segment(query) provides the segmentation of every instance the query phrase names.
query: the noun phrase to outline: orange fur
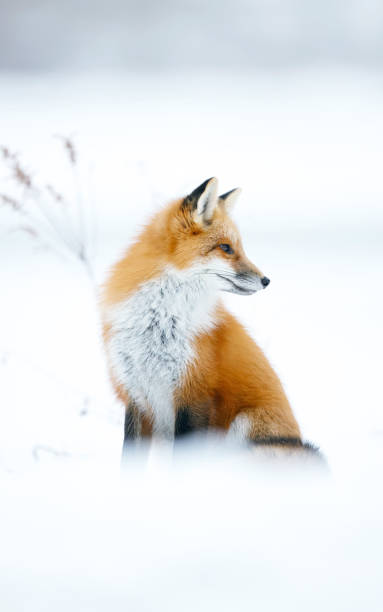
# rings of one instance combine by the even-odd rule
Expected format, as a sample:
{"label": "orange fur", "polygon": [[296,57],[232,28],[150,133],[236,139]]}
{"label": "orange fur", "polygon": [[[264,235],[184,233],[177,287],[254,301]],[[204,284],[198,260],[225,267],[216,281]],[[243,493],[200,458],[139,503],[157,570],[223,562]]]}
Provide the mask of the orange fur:
{"label": "orange fur", "polygon": [[[208,423],[210,427],[227,430],[237,415],[242,413],[247,415],[250,423],[249,438],[276,436],[300,438],[300,431],[280,381],[261,350],[239,322],[218,302],[215,313],[216,326],[208,332],[199,334],[194,340],[195,359],[174,394],[175,411],[187,405],[201,423]],[[211,219],[202,225],[196,218],[192,206],[187,206],[187,199],[180,199],[173,202],[156,214],[124,256],[113,268],[103,289],[102,308],[106,322],[108,310],[134,293],[141,284],[160,275],[165,266],[171,265],[181,270],[188,267],[199,258],[217,256],[229,261],[236,272],[263,275],[248,259],[244,252],[238,230],[222,204],[217,206]],[[129,391],[116,382],[111,371],[112,381],[116,394],[126,406],[129,402]],[[223,242],[233,246],[234,254],[229,255],[216,247]],[[109,324],[104,322],[104,338],[107,345],[112,332]],[[151,434],[147,419],[142,433]]]}

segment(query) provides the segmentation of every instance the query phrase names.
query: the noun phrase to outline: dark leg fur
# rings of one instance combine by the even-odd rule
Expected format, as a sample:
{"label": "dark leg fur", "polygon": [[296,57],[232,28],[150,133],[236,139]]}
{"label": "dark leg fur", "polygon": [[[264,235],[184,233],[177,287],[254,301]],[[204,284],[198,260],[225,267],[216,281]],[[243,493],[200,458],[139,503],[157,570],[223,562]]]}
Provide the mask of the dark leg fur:
{"label": "dark leg fur", "polygon": [[175,437],[177,438],[182,437],[193,432],[195,429],[193,426],[191,417],[190,412],[187,408],[181,408],[178,412],[176,417],[175,432]]}
{"label": "dark leg fur", "polygon": [[122,452],[123,456],[130,447],[132,443],[137,439],[138,435],[138,414],[135,405],[132,401],[126,408],[125,412],[124,429],[124,436]]}
{"label": "dark leg fur", "polygon": [[[139,436],[139,414],[133,401],[126,408],[125,414],[124,429],[123,454]],[[186,408],[182,408],[177,412],[175,427],[175,438],[179,438],[191,433],[195,430],[192,421],[190,411]]]}
{"label": "dark leg fur", "polygon": [[261,437],[259,438],[255,438],[252,442],[253,444],[258,445],[270,446],[287,447],[299,449],[307,451],[313,454],[319,454],[319,447],[316,446],[309,442],[302,442],[301,438],[285,437]]}
{"label": "dark leg fur", "polygon": [[288,437],[271,437],[261,437],[251,440],[252,447],[258,449],[262,456],[266,458],[277,458],[283,461],[289,458],[300,462],[301,460],[313,462],[322,468],[327,468],[327,463],[324,457],[318,447],[309,442],[303,442],[300,438]]}
{"label": "dark leg fur", "polygon": [[137,425],[134,410],[129,406],[126,410],[125,414],[124,429],[124,443],[136,438],[137,436]]}

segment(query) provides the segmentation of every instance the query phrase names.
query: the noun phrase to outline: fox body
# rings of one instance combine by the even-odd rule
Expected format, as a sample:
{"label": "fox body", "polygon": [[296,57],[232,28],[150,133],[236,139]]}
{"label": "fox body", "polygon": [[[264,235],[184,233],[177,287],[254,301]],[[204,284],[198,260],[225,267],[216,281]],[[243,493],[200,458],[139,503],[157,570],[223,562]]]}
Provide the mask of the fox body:
{"label": "fox body", "polygon": [[172,440],[179,425],[187,417],[188,427],[220,429],[237,440],[252,440],[260,443],[301,445],[301,434],[280,381],[261,350],[234,316],[227,311],[221,300],[221,291],[249,295],[266,287],[269,281],[245,255],[238,230],[228,213],[240,193],[238,188],[221,196],[217,196],[217,182],[214,178],[206,181],[189,195],[173,202],[156,214],[124,256],[113,268],[103,288],[102,299],[103,332],[110,375],[116,393],[127,408],[125,438],[154,437]]}

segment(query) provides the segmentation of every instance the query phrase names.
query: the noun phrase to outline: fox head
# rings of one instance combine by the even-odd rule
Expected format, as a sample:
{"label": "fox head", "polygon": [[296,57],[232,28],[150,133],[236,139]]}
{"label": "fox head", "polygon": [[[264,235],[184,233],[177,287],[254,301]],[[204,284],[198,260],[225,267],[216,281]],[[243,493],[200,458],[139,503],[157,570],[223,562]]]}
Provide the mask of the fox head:
{"label": "fox head", "polygon": [[270,282],[256,266],[249,260],[245,254],[238,229],[229,214],[240,193],[240,189],[234,189],[218,197],[217,178],[210,178],[203,183],[187,196],[173,204],[167,223],[169,229],[168,238],[168,248],[173,262],[180,269],[196,266],[202,275],[208,275],[218,290],[245,295],[249,295],[267,286]]}

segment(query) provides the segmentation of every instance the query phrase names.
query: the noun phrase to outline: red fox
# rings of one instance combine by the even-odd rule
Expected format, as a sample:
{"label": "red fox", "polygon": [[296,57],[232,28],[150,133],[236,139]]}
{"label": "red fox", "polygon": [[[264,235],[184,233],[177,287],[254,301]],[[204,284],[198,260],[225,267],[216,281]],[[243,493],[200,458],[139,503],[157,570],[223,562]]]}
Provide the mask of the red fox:
{"label": "red fox", "polygon": [[155,215],[123,257],[113,268],[103,288],[101,301],[104,339],[110,375],[116,394],[126,407],[125,445],[133,438],[158,438],[172,440],[175,436],[189,430],[209,428],[223,431],[233,439],[277,447],[284,446],[311,450],[311,446],[302,442],[300,430],[280,381],[263,353],[244,328],[222,303],[219,293],[228,292],[248,296],[268,286],[270,281],[245,255],[238,229],[230,217],[230,212],[241,190],[236,188],[221,196],[217,195],[217,179],[211,177],[188,195],[171,203]]}

